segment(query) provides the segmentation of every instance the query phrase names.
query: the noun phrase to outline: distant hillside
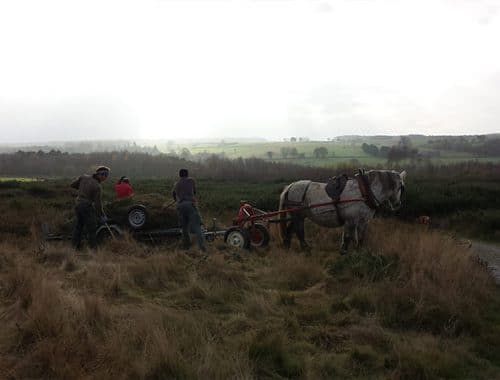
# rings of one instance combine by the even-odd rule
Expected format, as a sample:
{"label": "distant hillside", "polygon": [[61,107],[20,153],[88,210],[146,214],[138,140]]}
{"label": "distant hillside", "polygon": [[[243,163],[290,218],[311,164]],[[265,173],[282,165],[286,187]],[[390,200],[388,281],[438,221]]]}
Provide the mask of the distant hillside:
{"label": "distant hillside", "polygon": [[104,152],[119,151],[138,152],[156,154],[163,152],[166,153],[177,150],[181,150],[183,146],[222,144],[236,144],[240,143],[251,144],[265,143],[266,139],[260,138],[208,138],[206,139],[192,139],[170,140],[165,139],[157,140],[132,139],[128,140],[119,139],[115,140],[96,140],[74,141],[52,141],[36,143],[28,143],[0,144],[0,153],[13,153],[19,151],[47,152],[54,151],[59,151],[63,153],[85,153]]}
{"label": "distant hillside", "polygon": [[331,167],[340,165],[359,166],[390,165],[394,163],[417,164],[423,163],[444,164],[467,161],[494,162],[500,161],[500,134],[451,136],[428,136],[417,134],[402,136],[379,135],[371,136],[348,135],[322,140],[311,140],[307,137],[291,136],[279,141],[268,141],[262,138],[249,138],[245,139],[225,138],[173,140],[117,140],[95,141],[51,142],[40,144],[10,144],[0,145],[0,153],[30,152],[47,153],[69,153],[74,154],[116,152],[143,153],[155,156],[162,154],[187,160],[199,162],[204,161],[215,155],[223,159],[256,158],[271,162],[288,163],[306,166]]}

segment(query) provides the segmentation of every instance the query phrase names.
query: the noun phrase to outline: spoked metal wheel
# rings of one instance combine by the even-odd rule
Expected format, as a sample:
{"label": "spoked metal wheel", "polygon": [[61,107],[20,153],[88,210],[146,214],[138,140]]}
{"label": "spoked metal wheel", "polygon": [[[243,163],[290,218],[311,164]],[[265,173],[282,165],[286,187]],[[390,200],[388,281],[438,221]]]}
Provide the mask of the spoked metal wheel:
{"label": "spoked metal wheel", "polygon": [[269,243],[270,237],[268,229],[263,225],[258,223],[251,226],[247,229],[250,238],[250,242],[253,247],[266,247]]}
{"label": "spoked metal wheel", "polygon": [[238,227],[233,227],[227,230],[223,240],[231,247],[241,249],[248,249],[250,246],[250,238],[247,231]]}
{"label": "spoked metal wheel", "polygon": [[103,244],[107,242],[119,239],[123,236],[123,233],[119,227],[113,224],[111,225],[104,225],[99,227],[96,232],[96,241],[98,245]]}
{"label": "spoked metal wheel", "polygon": [[142,228],[146,225],[147,219],[147,212],[145,207],[141,205],[137,205],[139,206],[133,206],[129,211],[127,218],[128,223],[130,227],[134,230],[138,230]]}

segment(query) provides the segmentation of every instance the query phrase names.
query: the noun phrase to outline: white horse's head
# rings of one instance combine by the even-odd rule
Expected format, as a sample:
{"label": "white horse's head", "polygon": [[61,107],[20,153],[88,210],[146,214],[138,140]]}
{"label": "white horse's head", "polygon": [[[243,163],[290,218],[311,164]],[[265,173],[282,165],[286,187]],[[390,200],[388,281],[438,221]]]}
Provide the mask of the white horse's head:
{"label": "white horse's head", "polygon": [[396,210],[401,207],[402,197],[404,193],[405,185],[406,171],[399,172],[387,170],[374,170],[369,172],[369,176],[374,180],[377,179],[379,183],[379,195],[381,203],[387,202],[389,206],[392,210]]}
{"label": "white horse's head", "polygon": [[393,210],[397,210],[401,207],[402,199],[405,189],[405,183],[406,171],[404,170],[400,173],[393,171],[390,172],[392,177],[392,183],[390,189],[390,194],[388,200],[390,205]]}

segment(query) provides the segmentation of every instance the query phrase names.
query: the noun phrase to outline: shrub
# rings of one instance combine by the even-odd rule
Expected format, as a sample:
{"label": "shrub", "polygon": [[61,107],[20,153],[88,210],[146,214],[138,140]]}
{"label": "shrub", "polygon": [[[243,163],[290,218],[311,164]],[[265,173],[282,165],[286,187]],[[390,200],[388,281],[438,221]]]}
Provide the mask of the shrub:
{"label": "shrub", "polygon": [[19,188],[21,184],[19,181],[10,180],[6,181],[1,181],[0,179],[0,189],[12,189]]}
{"label": "shrub", "polygon": [[302,359],[293,354],[287,349],[284,337],[278,334],[274,334],[267,331],[260,331],[252,341],[249,348],[249,353],[250,359],[254,362],[257,369],[257,377],[265,377],[274,373],[287,378],[298,378],[302,376],[305,368],[305,364]]}
{"label": "shrub", "polygon": [[397,269],[398,257],[394,255],[392,256],[378,255],[367,250],[363,250],[343,256],[335,261],[328,262],[327,267],[328,273],[333,276],[339,275],[346,272],[358,278],[370,281],[379,281],[383,279],[387,279],[395,273]]}
{"label": "shrub", "polygon": [[272,279],[288,290],[296,291],[297,290],[303,290],[316,284],[325,278],[322,266],[306,257],[300,256],[291,256],[279,259],[277,263],[270,274]]}

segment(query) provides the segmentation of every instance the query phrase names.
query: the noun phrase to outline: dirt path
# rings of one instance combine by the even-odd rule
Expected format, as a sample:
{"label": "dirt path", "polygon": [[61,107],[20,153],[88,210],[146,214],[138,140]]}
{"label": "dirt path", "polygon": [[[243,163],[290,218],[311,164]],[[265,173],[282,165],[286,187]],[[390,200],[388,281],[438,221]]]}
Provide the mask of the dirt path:
{"label": "dirt path", "polygon": [[477,254],[482,261],[486,262],[492,276],[497,284],[500,285],[500,246],[498,245],[480,242],[473,242],[472,246],[472,250]]}

